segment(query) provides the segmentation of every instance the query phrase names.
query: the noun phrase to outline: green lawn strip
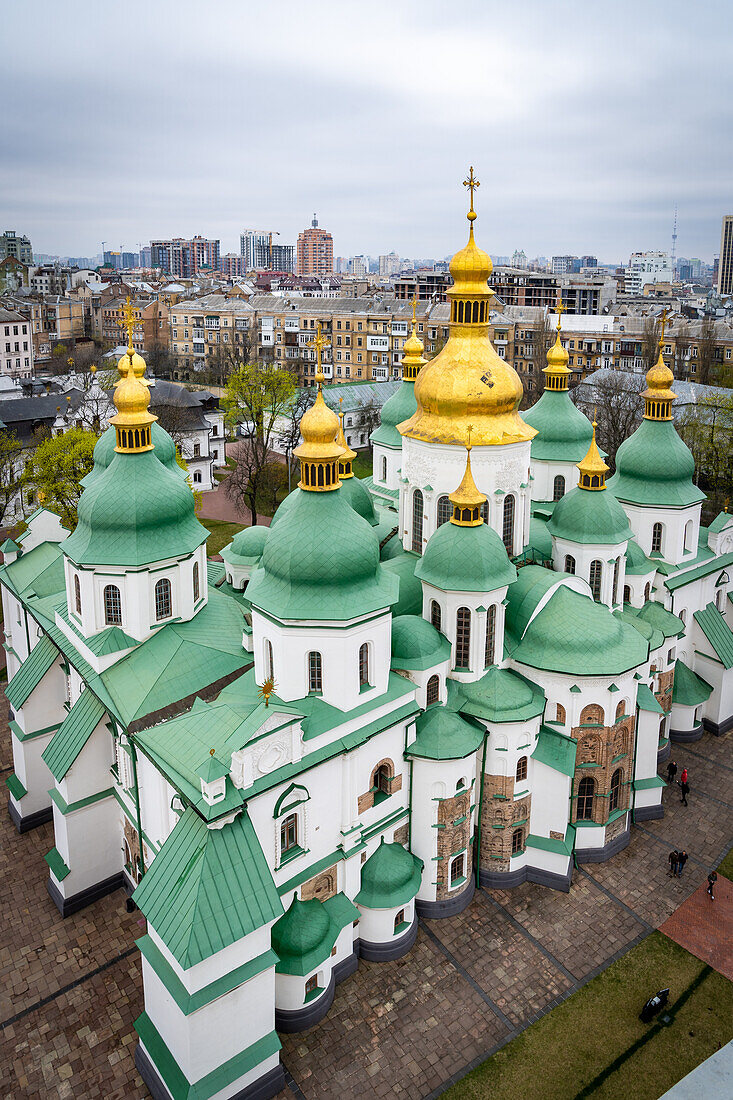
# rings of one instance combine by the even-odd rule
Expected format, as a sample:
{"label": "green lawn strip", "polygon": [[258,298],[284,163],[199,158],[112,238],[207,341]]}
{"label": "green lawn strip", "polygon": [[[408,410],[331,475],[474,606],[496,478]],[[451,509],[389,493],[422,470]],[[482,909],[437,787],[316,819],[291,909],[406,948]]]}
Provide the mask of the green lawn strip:
{"label": "green lawn strip", "polygon": [[359,478],[365,478],[371,476],[373,471],[372,458],[372,451],[368,449],[357,452],[356,458],[352,461],[352,469],[355,476]]}
{"label": "green lawn strip", "polygon": [[[662,934],[654,932],[610,967],[504,1047],[443,1095],[450,1100],[469,1100],[497,1095],[504,1100],[566,1100],[577,1097],[593,1083],[589,1096],[610,1100],[629,1095],[636,1100],[654,1100],[733,1037],[733,984]],[[670,987],[669,1013],[674,1019],[669,1027],[641,1023],[637,1016],[648,997],[664,987]],[[635,1046],[652,1032],[648,1042]]]}
{"label": "green lawn strip", "polygon": [[230,522],[198,517],[200,523],[209,530],[210,534],[207,540],[207,556],[211,557],[220,553],[223,548],[231,542],[235,534],[242,530],[244,525]]}
{"label": "green lawn strip", "polygon": [[718,874],[722,875],[728,879],[733,881],[733,847],[720,864],[717,869]]}

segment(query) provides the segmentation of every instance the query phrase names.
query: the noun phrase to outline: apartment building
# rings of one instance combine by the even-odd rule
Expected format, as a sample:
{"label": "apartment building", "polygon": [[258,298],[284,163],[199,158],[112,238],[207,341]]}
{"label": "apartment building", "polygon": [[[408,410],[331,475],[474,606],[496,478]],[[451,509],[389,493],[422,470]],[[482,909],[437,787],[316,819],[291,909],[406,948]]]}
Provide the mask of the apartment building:
{"label": "apartment building", "polygon": [[718,291],[721,296],[727,296],[733,294],[733,215],[723,216],[722,223],[720,253],[718,268]]}
{"label": "apartment building", "polygon": [[440,271],[419,271],[401,274],[394,282],[394,291],[395,297],[401,300],[411,300],[414,296],[421,302],[447,302],[446,291],[452,283],[452,279],[449,273]]}
{"label": "apartment building", "polygon": [[652,251],[648,252],[636,252],[631,254],[629,263],[625,270],[625,288],[627,293],[637,294],[642,293],[646,284],[672,283],[674,276],[669,256],[666,252]]}
{"label": "apartment building", "polygon": [[[149,351],[155,346],[159,345],[167,348],[169,344],[169,307],[163,302],[153,299],[137,298],[131,302],[135,321],[133,333],[133,346],[138,352]],[[101,335],[103,340],[113,346],[122,342],[122,335],[123,308],[125,304],[125,297],[114,297],[100,307],[101,321]]]}
{"label": "apartment building", "polygon": [[539,307],[553,309],[560,298],[567,314],[593,315],[601,313],[605,307],[616,299],[616,283],[611,277],[604,277],[546,273],[505,266],[496,266],[489,277],[489,285],[501,301],[507,305]]}
{"label": "apartment building", "polygon": [[241,348],[247,356],[252,345],[252,331],[255,321],[255,313],[250,301],[240,297],[228,297],[223,294],[208,294],[196,299],[181,300],[170,308],[169,325],[170,334],[169,347],[178,360],[178,369],[173,373],[177,377],[191,370],[200,372],[212,368],[224,349],[232,346]]}
{"label": "apartment building", "polygon": [[297,242],[297,275],[327,275],[333,273],[333,240],[331,234],[318,227],[318,221],[315,213],[311,225],[300,233]]}
{"label": "apartment building", "polygon": [[0,306],[0,375],[16,378],[30,378],[33,374],[34,359],[32,334],[29,319],[16,311]]}
{"label": "apartment building", "polygon": [[151,264],[153,268],[159,268],[177,278],[189,278],[201,273],[208,274],[220,271],[220,240],[206,239],[198,235],[191,239],[178,239],[151,241]]}
{"label": "apartment building", "polygon": [[27,265],[33,265],[33,255],[31,243],[27,236],[18,236],[15,231],[7,230],[0,237],[0,260],[8,257],[12,257]]}

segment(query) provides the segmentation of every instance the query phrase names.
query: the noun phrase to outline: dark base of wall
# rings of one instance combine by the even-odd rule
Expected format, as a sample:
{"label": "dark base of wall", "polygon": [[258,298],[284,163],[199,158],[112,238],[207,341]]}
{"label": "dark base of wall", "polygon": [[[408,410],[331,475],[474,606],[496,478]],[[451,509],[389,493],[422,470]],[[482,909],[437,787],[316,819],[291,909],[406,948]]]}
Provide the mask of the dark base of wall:
{"label": "dark base of wall", "polygon": [[703,723],[701,722],[691,730],[678,731],[671,728],[669,732],[670,741],[677,743],[689,743],[697,741],[701,739],[703,735]]}
{"label": "dark base of wall", "polygon": [[319,998],[300,1009],[294,1010],[281,1010],[275,1009],[275,1026],[277,1031],[286,1034],[298,1032],[308,1029],[322,1020],[330,1009],[334,998],[336,982],[335,972],[333,970],[329,983],[324,993]]}
{"label": "dark base of wall", "polygon": [[602,847],[591,849],[575,849],[575,857],[578,863],[594,863],[603,862],[615,855],[622,850],[629,844],[630,838],[630,826],[627,825],[626,831],[620,834]]}
{"label": "dark base of wall", "polygon": [[417,915],[415,916],[409,929],[389,943],[370,943],[360,939],[358,943],[359,956],[367,961],[382,962],[398,959],[407,953],[413,945],[417,937],[418,925]]}
{"label": "dark base of wall", "polygon": [[53,810],[51,806],[35,812],[26,816],[21,815],[11,801],[8,801],[8,813],[17,831],[22,834],[51,820],[53,816]]}
{"label": "dark base of wall", "polygon": [[703,726],[706,732],[710,732],[716,736],[721,736],[733,729],[733,714],[720,723],[716,723],[709,719],[703,717]]}
{"label": "dark base of wall", "polygon": [[337,985],[358,970],[358,947],[359,941],[354,942],[354,953],[346,959],[335,965],[333,969],[333,974]]}
{"label": "dark base of wall", "polygon": [[[232,1100],[269,1100],[286,1087],[283,1066],[278,1065],[251,1084],[230,1098]],[[154,1100],[171,1100],[171,1094],[164,1084],[155,1067],[144,1049],[138,1042],[135,1053],[134,1061],[138,1071]]]}
{"label": "dark base of wall", "polygon": [[61,892],[50,877],[47,881],[47,890],[62,916],[67,917],[125,885],[123,873],[119,872],[109,878],[67,898]]}
{"label": "dark base of wall", "polygon": [[475,890],[475,877],[473,871],[469,881],[462,891],[446,899],[433,902],[416,899],[415,905],[417,914],[420,918],[435,919],[456,915],[461,912],[471,903]]}
{"label": "dark base of wall", "polygon": [[657,763],[658,765],[666,761],[670,757],[671,753],[671,744],[668,740],[666,745],[660,749],[658,749],[657,756]]}
{"label": "dark base of wall", "polygon": [[564,892],[569,892],[572,879],[572,864],[569,860],[568,871],[564,874],[554,873],[544,869],[526,866],[510,872],[493,872],[482,869],[480,871],[480,883],[481,887],[501,889],[511,888],[527,881]]}
{"label": "dark base of wall", "polygon": [[664,807],[660,804],[658,805],[637,807],[634,811],[633,817],[635,822],[659,819],[664,818]]}

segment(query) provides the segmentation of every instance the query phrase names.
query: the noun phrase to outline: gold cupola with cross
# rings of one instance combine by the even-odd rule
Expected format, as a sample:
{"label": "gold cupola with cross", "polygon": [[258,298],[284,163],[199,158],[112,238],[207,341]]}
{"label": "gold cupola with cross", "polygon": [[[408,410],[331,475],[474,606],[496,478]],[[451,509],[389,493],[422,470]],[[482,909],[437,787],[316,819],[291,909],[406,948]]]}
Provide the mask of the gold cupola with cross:
{"label": "gold cupola with cross", "polygon": [[427,363],[423,355],[424,346],[417,334],[417,297],[412,298],[412,327],[411,334],[405,342],[403,347],[402,368],[402,376],[404,381],[415,382],[421,369]]}
{"label": "gold cupola with cross", "polygon": [[642,393],[645,403],[644,419],[662,421],[672,421],[672,404],[677,395],[672,391],[674,376],[672,371],[666,364],[663,357],[664,336],[667,319],[667,309],[662,312],[660,323],[659,355],[657,361],[649,370],[646,375],[647,389]]}
{"label": "gold cupola with cross", "polygon": [[609,468],[602,458],[596,443],[596,431],[597,423],[595,417],[592,423],[593,433],[591,443],[587,454],[577,465],[579,472],[579,488],[598,491],[606,488],[605,479]]}
{"label": "gold cupola with cross", "polygon": [[342,453],[339,459],[338,468],[339,478],[342,480],[354,477],[352,466],[353,461],[356,457],[356,453],[349,445],[346,439],[344,431],[344,414],[341,408],[343,402],[343,398],[339,396],[339,402],[340,410],[338,415],[339,425],[339,430],[336,439],[337,444],[342,448]]}
{"label": "gold cupola with cross", "polygon": [[150,396],[148,385],[144,380],[145,360],[134,352],[133,341],[134,314],[128,297],[123,313],[128,337],[128,348],[117,364],[120,378],[116,385],[113,398],[117,413],[110,420],[116,431],[116,452],[137,453],[152,450],[151,426],[158,418],[149,412]]}
{"label": "gold cupola with cross", "polygon": [[304,414],[300,423],[300,431],[303,441],[293,452],[299,460],[301,468],[299,488],[310,491],[329,491],[340,487],[338,465],[345,449],[335,440],[339,429],[339,417],[326,405],[322,391],[324,377],[321,358],[326,341],[322,335],[319,321],[315,339],[308,345],[315,348],[317,361],[316,376],[318,390],[315,402]]}
{"label": "gold cupola with cross", "polygon": [[125,302],[121,309],[122,317],[116,324],[127,333],[127,348],[125,353],[118,361],[118,370],[120,378],[126,377],[131,359],[135,377],[142,380],[147,387],[149,381],[145,378],[146,364],[144,359],[133,347],[133,329],[138,322],[135,313],[135,309],[128,294]]}
{"label": "gold cupola with cross", "polygon": [[483,521],[482,509],[488,500],[478,489],[472,474],[470,453],[472,448],[471,437],[473,426],[468,425],[466,430],[467,434],[466,451],[466,467],[461,483],[449,498],[454,510],[449,521],[458,526],[479,526]]}
{"label": "gold cupola with cross", "polygon": [[473,424],[473,446],[500,445],[531,440],[536,433],[522,418],[518,411],[522,396],[522,384],[514,368],[499,357],[489,338],[489,311],[493,293],[487,282],[492,270],[492,262],[488,254],[477,246],[474,235],[474,193],[479,184],[472,167],[464,183],[470,194],[468,243],[453,258],[449,268],[454,281],[447,293],[450,303],[450,333],[448,341],[435,358],[422,367],[415,383],[416,412],[407,420],[398,425],[398,430],[406,437],[433,443],[463,445],[468,423]]}
{"label": "gold cupola with cross", "polygon": [[559,298],[556,308],[557,317],[556,336],[555,344],[547,351],[546,361],[547,365],[543,370],[545,377],[545,388],[554,391],[567,391],[569,387],[569,378],[572,373],[569,367],[569,355],[561,340],[561,314],[565,310]]}

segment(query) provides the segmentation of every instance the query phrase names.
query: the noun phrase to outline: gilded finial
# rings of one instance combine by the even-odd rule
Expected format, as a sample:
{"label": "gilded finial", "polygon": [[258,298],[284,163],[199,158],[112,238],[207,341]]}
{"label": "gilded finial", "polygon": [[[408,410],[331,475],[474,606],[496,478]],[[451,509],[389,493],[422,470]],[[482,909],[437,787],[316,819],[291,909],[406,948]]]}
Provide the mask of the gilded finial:
{"label": "gilded finial", "polygon": [[467,437],[466,448],[469,453],[471,449],[471,434],[473,430],[473,424],[469,424],[466,429]]}
{"label": "gilded finial", "polygon": [[566,311],[566,307],[562,304],[562,300],[559,295],[556,306],[557,322],[557,332],[560,333],[561,329],[561,317],[562,313]]}
{"label": "gilded finial", "polygon": [[127,331],[128,343],[128,347],[131,352],[134,348],[133,341],[133,331],[135,324],[134,310],[131,304],[129,293],[121,310],[123,317],[118,323],[119,327]]}
{"label": "gilded finial", "polygon": [[726,498],[725,502],[724,503],[724,512],[726,513],[728,512],[729,502],[729,498]]}
{"label": "gilded finial", "polygon": [[264,699],[266,708],[269,706],[269,699],[276,689],[274,678],[268,677],[259,687],[258,696]]}
{"label": "gilded finial", "polygon": [[416,325],[417,303],[417,297],[418,296],[414,295],[411,301],[412,307],[412,325],[414,330]]}
{"label": "gilded finial", "polygon": [[660,317],[660,329],[659,350],[661,355],[663,350],[665,330],[668,317],[668,311],[665,306]]}
{"label": "gilded finial", "polygon": [[213,747],[210,751],[210,756],[214,756],[216,751]]}
{"label": "gilded finial", "polygon": [[316,371],[316,380],[320,389],[325,378],[322,370],[321,359],[321,354],[322,348],[326,345],[327,341],[321,334],[321,324],[319,320],[317,324],[316,335],[314,339],[308,342],[308,347],[315,347],[316,351],[317,366]]}
{"label": "gilded finial", "polygon": [[474,190],[480,186],[480,181],[475,178],[473,166],[470,166],[469,175],[467,179],[463,181],[463,185],[469,189],[470,193],[470,209],[467,215],[468,220],[472,223],[476,219],[477,215],[474,210]]}

